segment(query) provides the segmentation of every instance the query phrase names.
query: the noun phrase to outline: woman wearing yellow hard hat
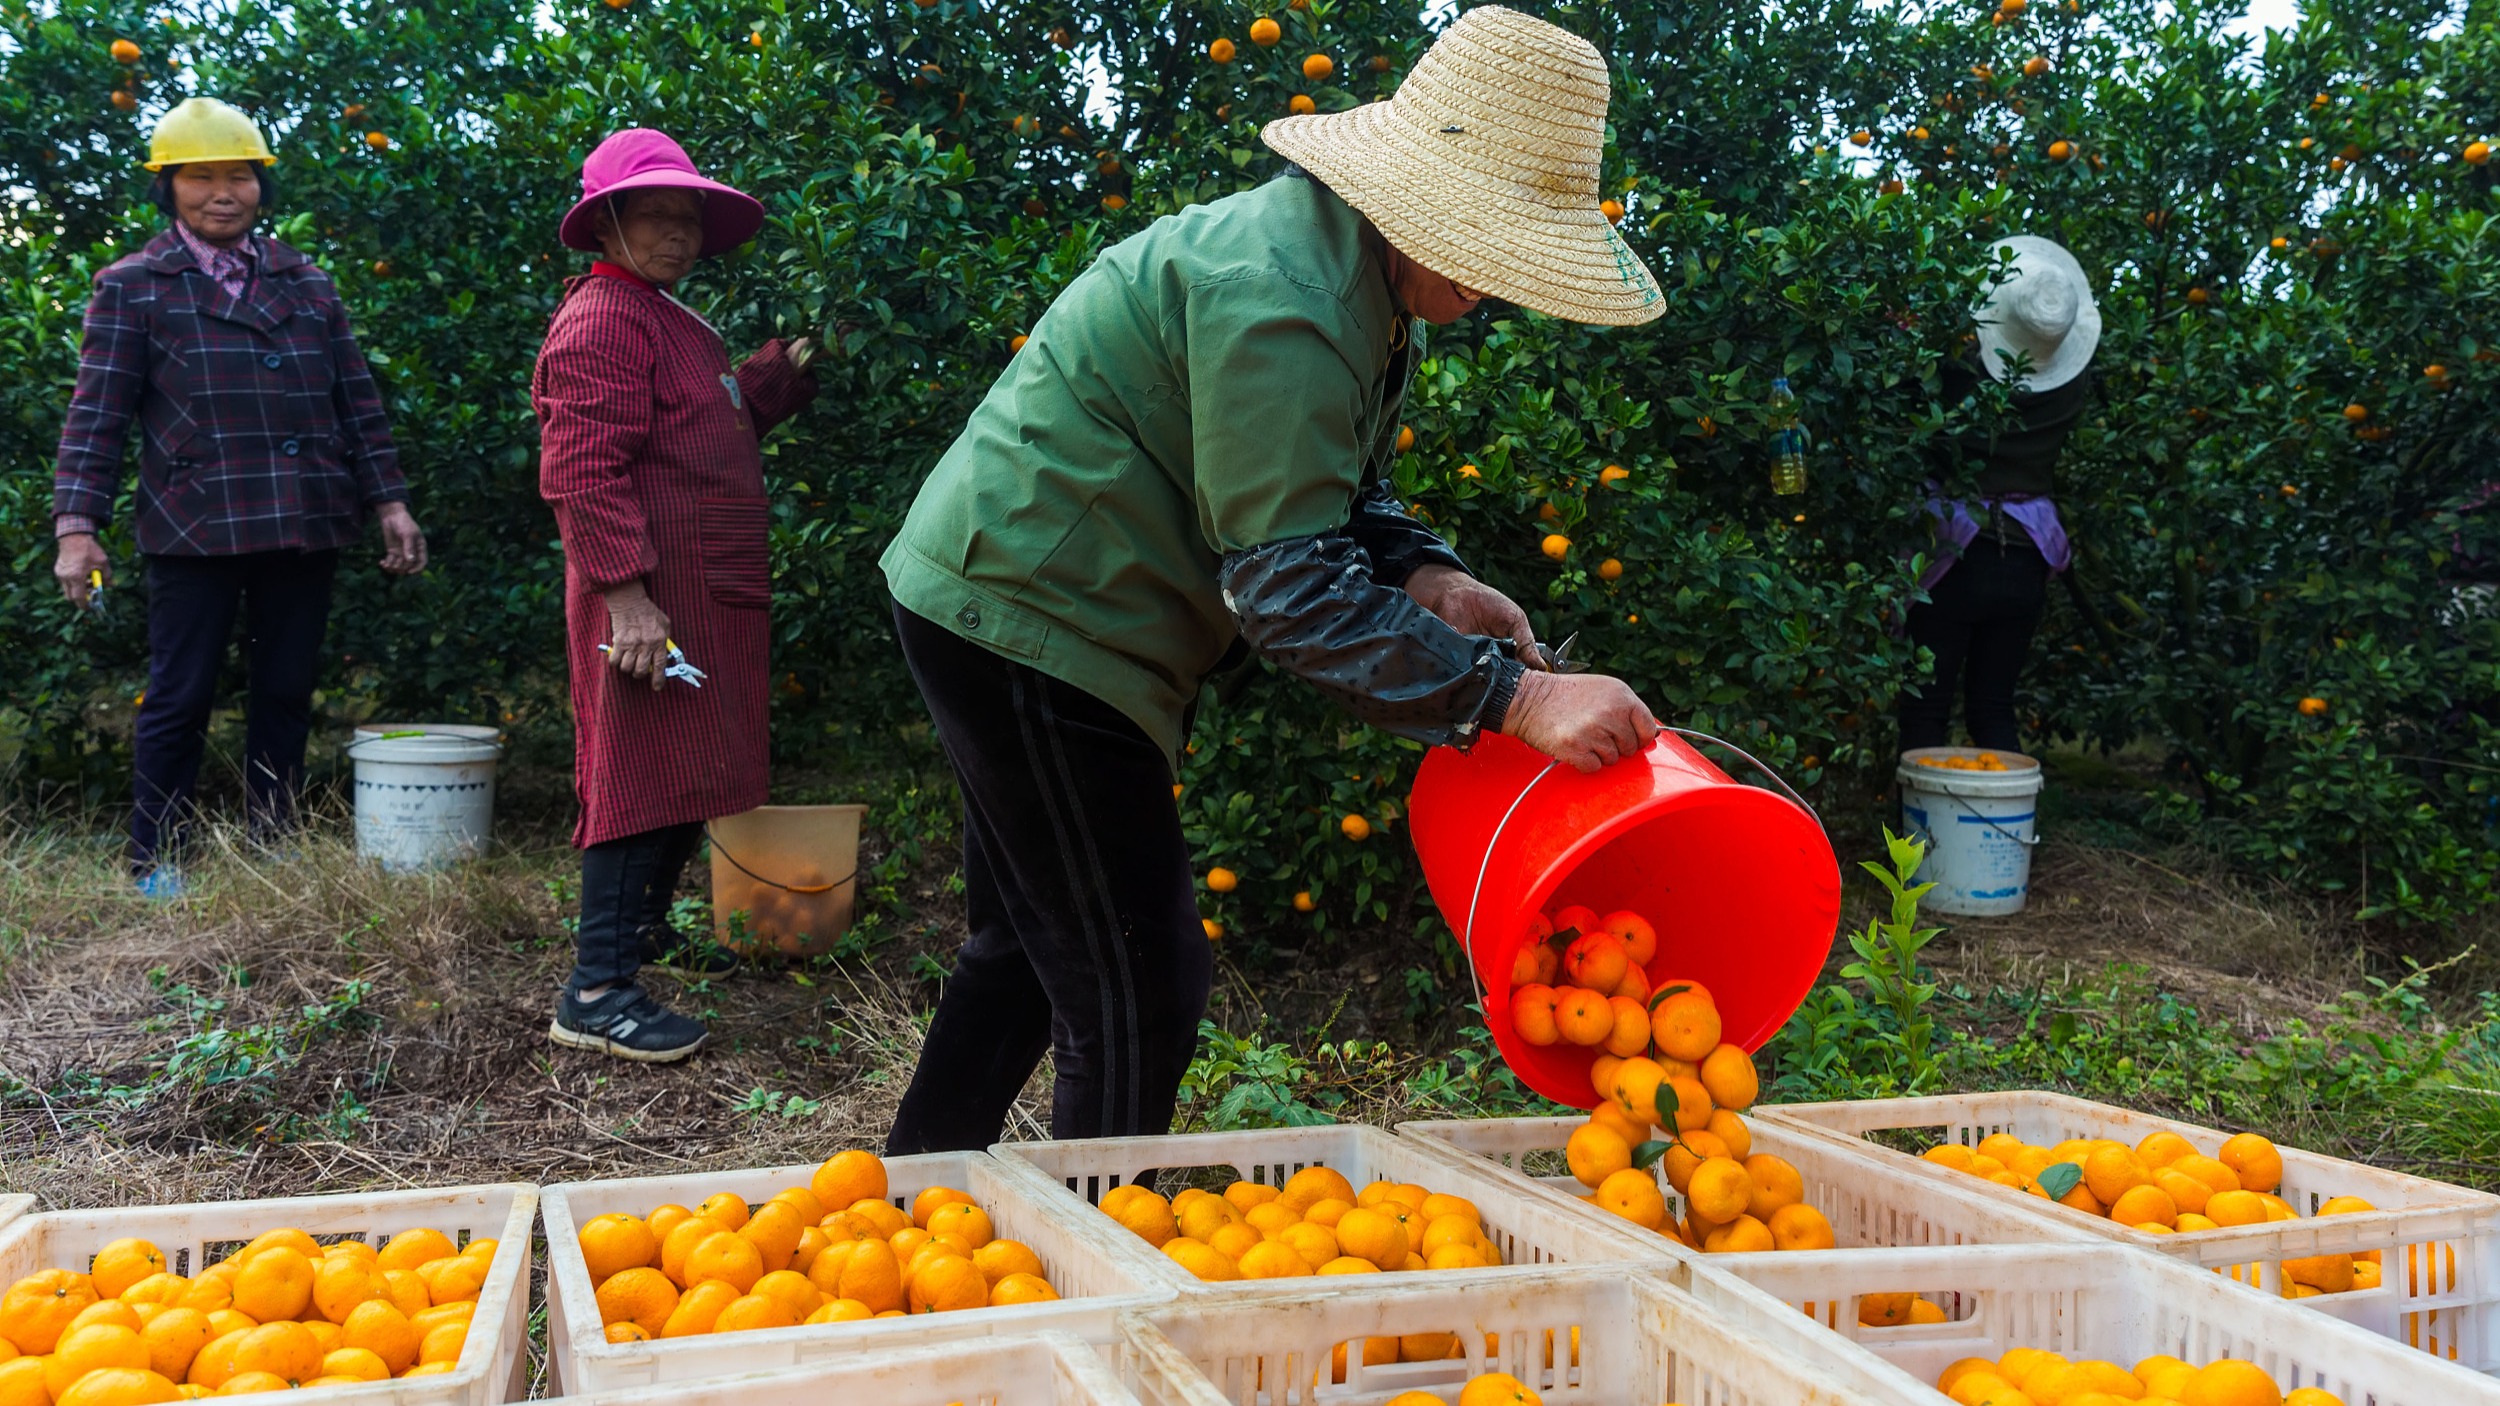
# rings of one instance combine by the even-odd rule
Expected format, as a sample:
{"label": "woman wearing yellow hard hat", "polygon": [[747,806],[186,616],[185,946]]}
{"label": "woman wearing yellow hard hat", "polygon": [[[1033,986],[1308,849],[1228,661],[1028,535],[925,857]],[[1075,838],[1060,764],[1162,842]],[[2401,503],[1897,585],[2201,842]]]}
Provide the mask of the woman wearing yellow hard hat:
{"label": "woman wearing yellow hard hat", "polygon": [[182,892],[177,852],[202,757],[216,679],[238,614],[244,619],[250,694],[243,768],[250,819],[265,834],[289,822],[299,784],[338,552],[360,538],[368,510],[381,521],[385,572],[420,572],[427,557],[378,392],[331,280],[301,252],[252,230],[271,199],[274,157],[250,118],[215,98],[190,98],[165,115],[151,141],[152,198],[171,227],[99,274],[85,319],[78,376],[58,448],[55,483],[56,577],[70,601],[84,608],[114,571],[98,535],[111,518],[133,425],[143,437],[132,530],[146,569],[151,668],[137,725],[130,863],[143,893],[169,898]]}

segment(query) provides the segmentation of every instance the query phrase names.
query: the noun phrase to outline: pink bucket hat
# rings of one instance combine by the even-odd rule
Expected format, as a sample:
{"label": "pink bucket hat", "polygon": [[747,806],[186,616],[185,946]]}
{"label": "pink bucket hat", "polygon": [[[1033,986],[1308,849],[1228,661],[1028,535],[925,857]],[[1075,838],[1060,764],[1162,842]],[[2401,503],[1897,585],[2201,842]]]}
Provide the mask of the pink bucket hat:
{"label": "pink bucket hat", "polygon": [[616,132],[603,141],[584,162],[582,174],[583,198],[565,215],[560,227],[560,239],[569,248],[597,253],[601,247],[594,233],[593,213],[607,197],[639,189],[688,189],[704,196],[704,257],[731,251],[756,237],[765,216],[760,203],[741,191],[701,177],[682,147],[665,133],[653,129],[633,128]]}

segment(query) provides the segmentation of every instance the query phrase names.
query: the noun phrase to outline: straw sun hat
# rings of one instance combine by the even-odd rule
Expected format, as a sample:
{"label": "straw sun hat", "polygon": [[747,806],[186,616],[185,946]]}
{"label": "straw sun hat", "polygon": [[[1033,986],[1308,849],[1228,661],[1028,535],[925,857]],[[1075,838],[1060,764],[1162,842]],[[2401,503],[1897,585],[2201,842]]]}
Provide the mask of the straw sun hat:
{"label": "straw sun hat", "polygon": [[1605,64],[1593,45],[1561,28],[1497,5],[1471,9],[1442,34],[1390,99],[1335,113],[1286,117],[1269,123],[1260,134],[1268,146],[1306,169],[1368,218],[1398,251],[1458,284],[1548,314],[1586,323],[1631,326],[1663,314],[1664,299],[1652,274],[1600,211],[1598,184],[1610,85]]}
{"label": "straw sun hat", "polygon": [[2012,269],[1974,308],[1983,364],[1994,379],[2008,380],[2015,360],[2028,356],[2030,368],[2022,387],[2040,393],[2074,381],[2090,364],[2103,326],[2085,273],[2072,253],[2050,239],[2017,235],[1997,242],[1992,251],[1998,258],[2013,257]]}

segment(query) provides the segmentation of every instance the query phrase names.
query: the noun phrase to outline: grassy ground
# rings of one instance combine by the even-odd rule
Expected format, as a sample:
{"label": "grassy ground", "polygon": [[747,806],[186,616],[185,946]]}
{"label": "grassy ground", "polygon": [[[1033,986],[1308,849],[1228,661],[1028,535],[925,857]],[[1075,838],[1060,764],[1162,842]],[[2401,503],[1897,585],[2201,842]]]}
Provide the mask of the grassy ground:
{"label": "grassy ground", "polygon": [[[654,975],[657,992],[712,1024],[717,1044],[689,1065],[656,1070],[549,1047],[543,1031],[568,954],[572,857],[553,825],[529,822],[492,858],[436,875],[385,875],[355,861],[346,824],[330,816],[278,855],[216,830],[189,900],[165,907],[140,901],[121,881],[113,838],[88,825],[18,823],[0,864],[0,1189],[35,1191],[50,1206],[185,1200],[467,1180],[545,1180],[802,1160],[882,1138],[960,926],[942,858],[888,868],[882,942],[869,957],[750,969],[692,985]],[[2196,866],[2194,856],[2052,842],[2041,850],[2035,907],[2017,919],[1957,923],[1925,953],[1937,979],[1945,1079],[1966,1087],[2057,1086],[2224,1121],[2278,1118],[2319,1145],[2500,1185],[2500,1099],[2447,1091],[2428,1135],[2347,1126],[2355,1098],[2411,1099],[2384,1058],[2360,1071],[2349,1051],[2309,1051],[2289,1075],[2249,1077],[2251,1056],[2333,1025],[2339,992],[2367,990],[2375,961],[2332,908]],[[1529,1105],[1487,1060],[1448,951],[1368,936],[1356,942],[1224,954],[1213,1013],[1219,1036],[1191,1089],[1191,1120],[1219,1124],[1318,1114],[1387,1120],[1415,1108],[1508,1110]],[[2469,1022],[2480,970],[2454,966],[2424,983],[2423,1033]],[[2350,1019],[2410,1050],[2435,1036],[2405,1030],[2406,1010],[2374,1004]],[[1047,1121],[1045,1068],[1017,1109],[1009,1136],[1041,1136]],[[2477,1073],[2480,1044],[2444,1064],[2434,1083],[2500,1084]],[[1870,885],[1851,894],[1852,925],[1874,912]]]}
{"label": "grassy ground", "polygon": [[[546,1182],[801,1162],[883,1138],[960,929],[943,809],[926,796],[892,802],[866,846],[873,942],[864,951],[688,984],[654,974],[655,991],[712,1023],[717,1043],[688,1065],[656,1070],[550,1047],[543,1032],[568,957],[574,856],[563,840],[561,802],[522,796],[508,809],[498,853],[443,874],[388,876],[356,861],[345,817],[327,813],[281,853],[214,829],[185,902],[150,905],[127,889],[114,834],[91,819],[0,818],[0,1191],[33,1191],[44,1208],[169,1202],[503,1180]],[[2052,1087],[2228,1126],[2256,1126],[2294,1144],[2500,1190],[2500,1062],[2487,963],[2465,934],[2373,934],[2332,903],[2253,883],[2099,815],[2088,787],[2058,815],[2037,860],[2034,907],[2016,919],[1958,922],[1926,949],[1939,1088]],[[1183,1093],[1187,1127],[1521,1112],[1537,1107],[1493,1061],[1448,941],[1369,933],[1329,940],[1226,941],[1204,1056]],[[1808,1038],[1793,1028],[1763,1056],[1771,1083],[1789,1097],[1860,1096],[1895,1088],[1900,1028],[1839,973],[1853,954],[1838,943],[1817,1008],[1857,1012]],[[1845,857],[1880,853],[1879,812],[1867,805],[1835,825]],[[1047,1065],[1014,1111],[1009,1138],[1046,1135]],[[1846,927],[1879,914],[1872,884],[1852,883]],[[2448,961],[2431,975],[2386,986],[2411,954]],[[700,922],[701,874],[691,874],[686,916]],[[543,1342],[533,1341],[533,1381],[543,1390]]]}

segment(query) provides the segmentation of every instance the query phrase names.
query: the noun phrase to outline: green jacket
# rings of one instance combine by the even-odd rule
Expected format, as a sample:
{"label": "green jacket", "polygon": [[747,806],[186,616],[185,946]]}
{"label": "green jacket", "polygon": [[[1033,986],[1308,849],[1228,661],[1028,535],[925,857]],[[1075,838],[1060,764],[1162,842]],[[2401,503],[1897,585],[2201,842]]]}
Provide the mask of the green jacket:
{"label": "green jacket", "polygon": [[1172,756],[1178,754],[1197,692],[1234,646],[1238,628],[1217,581],[1224,554],[1346,526],[1358,489],[1388,463],[1417,349],[1396,311],[1363,218],[1317,180],[1290,177],[1164,218],[1108,251],[1054,302],[928,479],[881,563],[896,601],[917,614],[1114,704]]}

